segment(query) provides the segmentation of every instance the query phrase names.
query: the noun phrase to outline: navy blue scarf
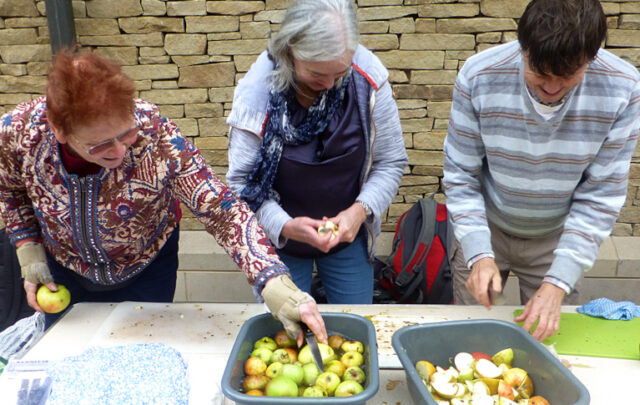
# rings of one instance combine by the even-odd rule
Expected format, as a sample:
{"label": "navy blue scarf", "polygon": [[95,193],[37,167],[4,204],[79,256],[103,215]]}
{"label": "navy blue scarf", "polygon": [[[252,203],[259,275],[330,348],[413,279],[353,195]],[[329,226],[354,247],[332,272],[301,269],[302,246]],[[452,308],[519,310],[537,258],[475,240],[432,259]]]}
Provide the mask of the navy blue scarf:
{"label": "navy blue scarf", "polygon": [[273,190],[273,186],[284,145],[302,145],[308,143],[320,134],[324,132],[334,115],[335,111],[342,105],[347,85],[351,78],[351,73],[344,76],[340,86],[335,86],[321,93],[310,107],[302,123],[295,128],[289,121],[289,105],[295,103],[295,90],[290,88],[281,92],[271,91],[267,109],[267,119],[263,133],[263,138],[259,156],[255,166],[248,178],[247,183],[241,193],[241,198],[246,201],[253,212],[257,211],[265,200],[272,199],[279,201],[279,195]]}

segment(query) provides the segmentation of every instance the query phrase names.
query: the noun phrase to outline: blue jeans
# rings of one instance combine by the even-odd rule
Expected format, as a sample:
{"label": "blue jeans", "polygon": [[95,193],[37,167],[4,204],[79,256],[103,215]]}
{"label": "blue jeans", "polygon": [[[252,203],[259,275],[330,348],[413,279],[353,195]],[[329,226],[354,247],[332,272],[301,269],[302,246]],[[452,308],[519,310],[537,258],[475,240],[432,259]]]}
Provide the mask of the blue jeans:
{"label": "blue jeans", "polygon": [[[55,282],[63,285],[70,291],[71,301],[67,310],[71,308],[71,305],[80,302],[117,302],[130,301],[153,302],[172,302],[175,293],[178,265],[178,253],[179,227],[177,227],[153,261],[130,283],[126,283],[124,287],[100,291],[90,291],[78,281],[78,274],[69,269],[65,268],[48,255],[48,265]],[[49,327],[62,316],[64,312],[54,314],[45,313],[45,328]]]}
{"label": "blue jeans", "polygon": [[334,254],[320,258],[312,259],[294,257],[281,252],[278,253],[282,261],[289,267],[293,281],[303,291],[310,292],[314,261],[326,293],[328,304],[371,304],[373,295],[373,267],[368,257],[366,238],[366,234],[361,234],[347,247]]}

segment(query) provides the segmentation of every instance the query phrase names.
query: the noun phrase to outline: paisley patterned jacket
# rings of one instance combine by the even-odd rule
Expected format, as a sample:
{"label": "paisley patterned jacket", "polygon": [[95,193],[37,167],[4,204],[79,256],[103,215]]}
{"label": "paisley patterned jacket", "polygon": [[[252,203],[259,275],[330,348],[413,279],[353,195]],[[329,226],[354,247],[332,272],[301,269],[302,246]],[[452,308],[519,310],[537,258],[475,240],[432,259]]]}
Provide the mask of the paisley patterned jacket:
{"label": "paisley patterned jacket", "polygon": [[119,284],[141,272],[157,255],[177,225],[177,214],[180,200],[192,211],[246,275],[250,283],[260,289],[270,277],[288,272],[251,211],[216,175],[192,143],[182,135],[176,124],[160,116],[157,106],[136,99],[135,121],[140,128],[138,139],[127,151],[123,163],[116,169],[102,169],[98,174],[81,177],[67,173],[61,161],[60,146],[48,125],[45,96],[19,105],[0,119],[0,212],[12,243],[28,238],[41,238],[48,253],[60,264],[99,284],[108,285]]}

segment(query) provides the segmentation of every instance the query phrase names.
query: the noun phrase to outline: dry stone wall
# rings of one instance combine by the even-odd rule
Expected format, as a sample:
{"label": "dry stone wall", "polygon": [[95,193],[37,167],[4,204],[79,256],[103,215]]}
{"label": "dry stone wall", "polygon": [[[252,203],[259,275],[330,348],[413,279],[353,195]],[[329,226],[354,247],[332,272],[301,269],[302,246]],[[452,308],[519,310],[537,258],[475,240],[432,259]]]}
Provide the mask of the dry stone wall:
{"label": "dry stone wall", "polygon": [[[225,119],[231,109],[234,87],[266,45],[270,33],[278,29],[289,0],[240,1],[83,0],[72,0],[77,43],[120,62],[125,72],[135,80],[140,97],[158,105],[163,114],[175,121],[221,176],[227,172],[227,127]],[[441,183],[443,158],[442,147],[448,122],[452,90],[457,72],[468,57],[480,51],[516,38],[516,23],[529,0],[358,0],[357,4],[362,43],[377,54],[390,71],[390,78],[398,103],[405,141],[410,161],[397,196],[384,218],[384,230],[393,230],[398,217],[415,201],[438,190]],[[18,103],[43,94],[51,55],[44,0],[0,0],[0,113],[9,110]],[[601,1],[608,18],[609,34],[605,46],[634,65],[640,65],[640,0],[609,0]],[[632,164],[628,198],[614,230],[614,235],[640,235],[640,156],[636,153]],[[182,229],[201,229],[199,223],[186,211]]]}

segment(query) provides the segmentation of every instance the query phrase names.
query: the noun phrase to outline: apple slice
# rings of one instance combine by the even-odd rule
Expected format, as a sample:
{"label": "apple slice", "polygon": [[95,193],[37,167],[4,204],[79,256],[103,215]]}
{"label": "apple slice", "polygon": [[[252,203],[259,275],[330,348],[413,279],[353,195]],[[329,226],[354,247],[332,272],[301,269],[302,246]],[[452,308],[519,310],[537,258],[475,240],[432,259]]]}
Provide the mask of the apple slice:
{"label": "apple slice", "polygon": [[505,364],[510,367],[512,363],[514,355],[512,348],[508,348],[500,351],[492,356],[492,360],[496,365]]}
{"label": "apple slice", "polygon": [[471,403],[474,405],[495,405],[494,399],[491,396],[487,395],[472,395],[471,399]]}
{"label": "apple slice", "polygon": [[443,370],[444,371],[437,371],[430,376],[430,380],[431,384],[433,384],[437,382],[440,383],[454,383],[456,382],[456,378],[450,374]]}
{"label": "apple slice", "polygon": [[514,401],[504,397],[499,397],[498,405],[517,405],[519,404]]}
{"label": "apple slice", "polygon": [[475,364],[475,370],[477,374],[481,377],[488,378],[498,378],[503,374],[499,367],[495,365],[492,361],[484,359],[479,359]]}
{"label": "apple slice", "polygon": [[436,370],[433,364],[427,361],[423,360],[416,362],[416,369],[418,373],[422,379],[428,381],[431,375],[435,373]]}
{"label": "apple slice", "polygon": [[446,399],[450,399],[455,397],[459,390],[458,383],[446,382],[441,380],[432,382],[432,387],[435,392],[441,397]]}
{"label": "apple slice", "polygon": [[453,362],[456,369],[460,372],[472,368],[475,361],[473,357],[470,353],[464,352],[459,352],[454,358]]}
{"label": "apple slice", "polygon": [[489,387],[485,382],[481,381],[475,381],[472,386],[472,387],[471,391],[473,395],[482,395],[487,396],[491,395],[491,392]]}
{"label": "apple slice", "polygon": [[503,380],[500,380],[498,386],[498,395],[501,397],[506,398],[512,400],[515,398],[514,391],[514,389],[507,383]]}

